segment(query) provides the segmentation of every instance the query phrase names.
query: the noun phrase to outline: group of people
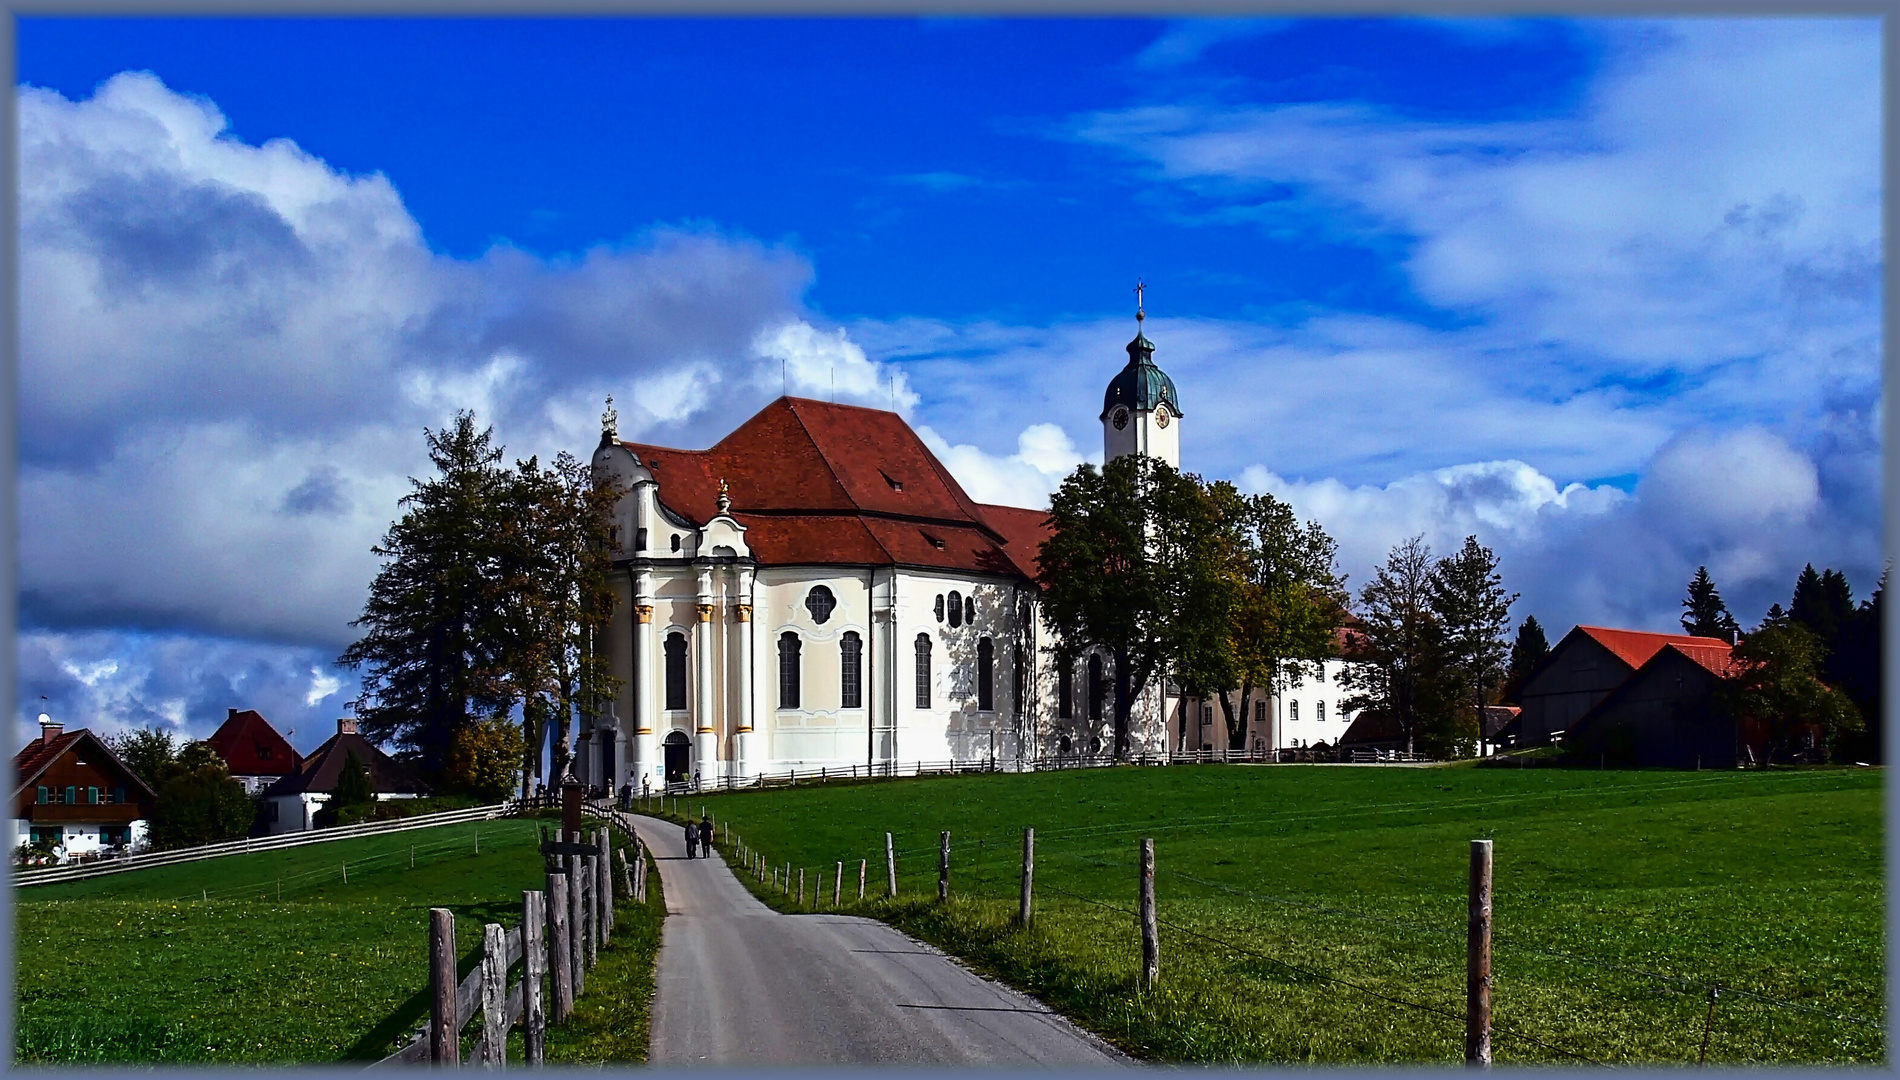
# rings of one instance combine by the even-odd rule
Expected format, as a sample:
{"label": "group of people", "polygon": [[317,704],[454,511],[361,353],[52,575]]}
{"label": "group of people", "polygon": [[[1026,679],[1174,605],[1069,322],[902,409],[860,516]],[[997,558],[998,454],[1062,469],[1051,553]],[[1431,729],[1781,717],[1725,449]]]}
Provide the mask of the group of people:
{"label": "group of people", "polygon": [[710,857],[712,845],[713,827],[709,814],[697,822],[688,821],[684,827],[687,858]]}

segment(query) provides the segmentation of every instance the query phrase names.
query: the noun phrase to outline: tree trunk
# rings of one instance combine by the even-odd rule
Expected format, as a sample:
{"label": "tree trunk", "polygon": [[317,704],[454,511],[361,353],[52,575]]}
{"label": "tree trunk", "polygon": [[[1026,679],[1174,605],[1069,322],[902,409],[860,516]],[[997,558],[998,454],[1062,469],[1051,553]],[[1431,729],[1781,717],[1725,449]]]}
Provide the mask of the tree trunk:
{"label": "tree trunk", "polygon": [[1125,649],[1117,648],[1114,653],[1114,693],[1115,699],[1114,722],[1114,757],[1118,761],[1127,759],[1129,748],[1129,732],[1132,697],[1128,655]]}
{"label": "tree trunk", "polygon": [[1233,751],[1242,751],[1246,750],[1245,730],[1247,721],[1246,712],[1252,690],[1250,683],[1243,682],[1239,692],[1239,711],[1238,716],[1230,698],[1230,691],[1224,690],[1220,691],[1219,698],[1228,733],[1228,750]]}

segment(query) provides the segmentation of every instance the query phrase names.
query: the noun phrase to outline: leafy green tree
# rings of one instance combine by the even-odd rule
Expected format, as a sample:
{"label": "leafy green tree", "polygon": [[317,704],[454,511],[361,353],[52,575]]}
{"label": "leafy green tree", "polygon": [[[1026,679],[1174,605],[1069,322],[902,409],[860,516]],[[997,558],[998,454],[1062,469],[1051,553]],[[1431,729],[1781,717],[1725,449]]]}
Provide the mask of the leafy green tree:
{"label": "leafy green tree", "polygon": [[1863,720],[1849,697],[1821,680],[1822,645],[1815,633],[1793,619],[1786,624],[1763,627],[1743,638],[1731,653],[1734,668],[1723,691],[1727,706],[1737,716],[1763,724],[1768,736],[1762,763],[1767,765],[1805,730],[1812,730],[1830,738],[1860,729]]}
{"label": "leafy green tree", "polygon": [[1727,608],[1708,573],[1706,566],[1700,566],[1688,586],[1687,597],[1682,603],[1686,613],[1680,619],[1686,634],[1715,638],[1732,643],[1737,639],[1739,627]]}
{"label": "leafy green tree", "polygon": [[155,847],[174,847],[203,844],[246,835],[255,819],[256,806],[239,781],[232,778],[223,759],[204,742],[186,743],[173,760],[160,768],[156,790],[158,798],[150,830]]}
{"label": "leafy green tree", "polygon": [[500,687],[503,707],[519,704],[523,720],[521,781],[524,795],[530,790],[546,723],[555,724],[553,771],[558,778],[568,769],[576,724],[592,725],[613,699],[620,684],[601,645],[615,605],[609,579],[616,540],[612,516],[621,493],[586,464],[563,452],[545,469],[534,458],[517,462],[504,495],[510,512],[498,535],[500,604],[493,627],[495,685]]}
{"label": "leafy green tree", "polygon": [[1232,582],[1223,545],[1226,539],[1211,501],[1197,478],[1182,475],[1163,460],[1136,454],[1116,458],[1098,471],[1088,463],[1077,468],[1052,497],[1048,523],[1052,531],[1039,550],[1044,612],[1057,637],[1056,648],[1073,654],[1092,644],[1112,652],[1114,749],[1117,759],[1129,755],[1131,706],[1151,680],[1193,650],[1207,651],[1218,644],[1204,635],[1218,633],[1219,619],[1210,631],[1205,614],[1232,611]]}
{"label": "leafy green tree", "polygon": [[1492,704],[1504,681],[1510,648],[1504,636],[1509,628],[1508,613],[1518,594],[1504,592],[1496,554],[1469,535],[1457,554],[1438,561],[1431,576],[1430,601],[1439,629],[1443,672],[1460,686],[1464,703],[1470,707],[1473,723],[1480,723],[1484,706]]}
{"label": "leafy green tree", "polygon": [[1550,647],[1544,630],[1533,615],[1528,615],[1518,629],[1512,645],[1505,697],[1514,699],[1517,690],[1549,653]]}
{"label": "leafy green tree", "polygon": [[1405,737],[1407,751],[1450,757],[1466,751],[1476,732],[1476,719],[1459,707],[1459,687],[1445,663],[1443,628],[1432,603],[1435,563],[1423,536],[1414,536],[1396,545],[1360,592],[1357,627],[1351,636],[1350,661],[1340,681],[1350,692],[1343,702],[1344,708],[1378,710],[1391,715]]}
{"label": "leafy green tree", "polygon": [[1224,480],[1207,485],[1206,491],[1220,530],[1211,552],[1225,560],[1220,587],[1206,590],[1221,610],[1206,610],[1176,669],[1183,684],[1220,701],[1230,750],[1245,749],[1246,704],[1255,688],[1272,688],[1318,672],[1323,661],[1338,654],[1335,638],[1348,598],[1336,569],[1336,544],[1316,522],[1301,523],[1289,505],[1268,494],[1245,496]]}
{"label": "leafy green tree", "polygon": [[412,491],[401,500],[404,512],[373,550],[385,563],[374,580],[362,615],[352,623],[365,633],[340,656],[340,665],[365,670],[355,707],[364,733],[379,742],[392,740],[410,752],[426,778],[439,780],[453,736],[475,715],[492,711],[506,699],[491,675],[495,668],[493,629],[502,600],[495,542],[505,526],[505,471],[497,466],[502,450],[492,444],[492,429],[476,430],[473,414],[463,411],[443,432],[424,431],[437,475],[426,481],[411,480]]}
{"label": "leafy green tree", "polygon": [[446,779],[450,791],[468,794],[485,801],[494,801],[506,797],[515,786],[516,772],[525,752],[521,729],[504,718],[495,717],[476,721],[458,733],[450,753]]}
{"label": "leafy green tree", "polygon": [[164,768],[175,760],[179,749],[172,732],[166,729],[153,727],[126,731],[103,740],[123,764],[149,785],[156,787]]}

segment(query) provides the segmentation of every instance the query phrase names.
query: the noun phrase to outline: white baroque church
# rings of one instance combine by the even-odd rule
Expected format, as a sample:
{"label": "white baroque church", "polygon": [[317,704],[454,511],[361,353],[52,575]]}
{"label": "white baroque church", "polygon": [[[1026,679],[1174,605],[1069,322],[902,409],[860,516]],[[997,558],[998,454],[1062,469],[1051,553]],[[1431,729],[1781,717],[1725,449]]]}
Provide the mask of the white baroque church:
{"label": "white baroque church", "polygon": [[[607,714],[583,725],[576,747],[576,773],[588,785],[658,790],[665,784],[741,784],[763,774],[864,768],[905,772],[915,763],[989,762],[1008,769],[1035,758],[1106,753],[1112,746],[1112,658],[1102,650],[1083,650],[1067,672],[1059,669],[1040,615],[1035,566],[1047,510],[977,503],[896,412],[782,396],[707,450],[684,450],[619,440],[610,412],[592,466],[618,484],[615,615],[603,642],[621,689]],[[1172,380],[1153,363],[1154,344],[1138,331],[1124,368],[1108,383],[1101,417],[1106,457],[1143,452],[1179,467],[1181,406]],[[1210,742],[1206,705],[1154,684],[1131,715],[1132,752],[1152,755],[1196,749]],[[1334,723],[1300,723],[1289,737],[1281,696],[1242,702],[1256,748],[1338,738],[1347,721],[1333,700]]]}

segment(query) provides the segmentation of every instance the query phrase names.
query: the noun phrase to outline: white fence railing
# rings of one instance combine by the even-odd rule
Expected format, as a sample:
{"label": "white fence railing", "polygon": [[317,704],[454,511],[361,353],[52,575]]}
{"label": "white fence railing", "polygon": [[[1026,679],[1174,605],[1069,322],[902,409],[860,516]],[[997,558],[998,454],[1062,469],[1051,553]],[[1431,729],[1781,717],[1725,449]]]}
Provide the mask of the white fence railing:
{"label": "white fence railing", "polygon": [[673,782],[649,792],[653,796],[862,780],[992,772],[1018,773],[1106,767],[1122,763],[1140,766],[1239,763],[1332,763],[1361,764],[1425,763],[1434,760],[1424,755],[1391,750],[1359,749],[1317,751],[1299,750],[1226,750],[1207,748],[1191,753],[1135,754],[1119,761],[1109,754],[1071,754],[1022,759],[984,757],[972,759],[928,761],[888,761],[871,764],[829,765],[742,774],[727,774],[707,780]]}
{"label": "white fence railing", "polygon": [[80,864],[43,868],[12,868],[12,885],[22,887],[83,879],[101,875],[200,860],[228,855],[265,851],[494,818],[515,812],[515,801],[343,827],[334,827],[265,837],[237,839],[188,848],[141,853]]}

